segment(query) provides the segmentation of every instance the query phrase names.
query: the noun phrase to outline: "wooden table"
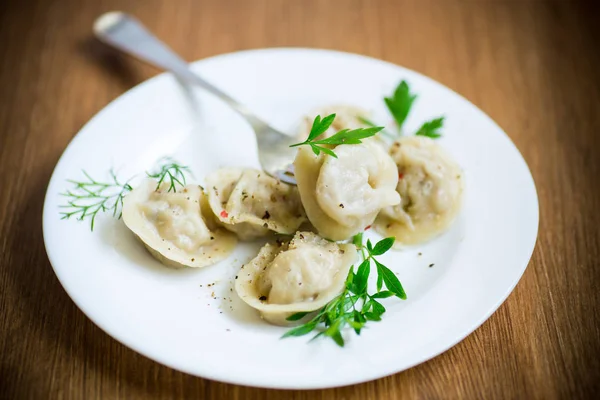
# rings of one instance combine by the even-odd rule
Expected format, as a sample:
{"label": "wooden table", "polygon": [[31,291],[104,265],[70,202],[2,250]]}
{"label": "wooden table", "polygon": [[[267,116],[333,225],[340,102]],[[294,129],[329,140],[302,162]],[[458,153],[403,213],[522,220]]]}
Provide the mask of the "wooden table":
{"label": "wooden table", "polygon": [[[102,398],[298,399],[475,398],[588,398],[600,392],[600,292],[598,288],[600,251],[600,10],[595,1],[408,1],[338,0],[190,1],[4,0],[0,6],[0,399],[63,398],[83,399]],[[41,227],[41,211],[47,182],[62,151],[83,124],[109,101],[158,72],[114,53],[90,39],[90,29],[95,16],[116,8],[135,14],[188,60],[245,49],[278,46],[320,47],[359,53],[394,62],[431,76],[474,102],[503,127],[527,160],[537,185],[541,209],[540,232],[535,252],[525,275],[504,305],[478,330],[448,352],[414,369],[366,384],[324,391],[290,392],[238,387],[197,378],[166,368],[122,346],[90,322],[65,294],[52,270],[44,250]]]}

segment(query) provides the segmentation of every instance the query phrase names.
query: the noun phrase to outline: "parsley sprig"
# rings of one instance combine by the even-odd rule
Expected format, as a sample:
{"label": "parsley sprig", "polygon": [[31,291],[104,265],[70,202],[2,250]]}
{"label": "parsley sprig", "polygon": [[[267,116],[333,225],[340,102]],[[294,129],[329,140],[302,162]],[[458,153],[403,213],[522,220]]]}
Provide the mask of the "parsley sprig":
{"label": "parsley sprig", "polygon": [[[411,111],[413,104],[418,96],[412,92],[408,83],[403,79],[396,88],[390,97],[385,97],[384,101],[396,124],[398,129],[398,135],[402,135],[402,129],[403,125]],[[441,137],[440,129],[442,129],[445,117],[443,116],[424,122],[414,135],[419,136],[425,136],[435,139]],[[363,123],[368,126],[375,126],[374,122],[359,116],[357,118]],[[385,136],[391,136],[389,133]]]}
{"label": "parsley sprig", "polygon": [[323,118],[318,114],[313,122],[310,133],[304,142],[294,144],[289,147],[295,147],[303,145],[309,145],[316,156],[319,155],[321,151],[333,157],[337,158],[336,152],[325,146],[330,145],[353,144],[362,143],[362,139],[374,136],[384,128],[373,126],[375,127],[352,129],[344,129],[340,131],[328,138],[316,140],[322,134],[331,126],[337,114],[331,114]]}
{"label": "parsley sprig", "polygon": [[[368,239],[365,247],[363,246],[362,233],[354,236],[353,243],[358,245],[363,256],[363,260],[355,272],[352,267],[348,274],[343,292],[318,311],[316,315],[307,322],[286,332],[282,337],[302,336],[310,333],[317,329],[321,330],[310,340],[323,336],[331,338],[338,346],[343,347],[345,343],[342,334],[342,330],[349,325],[359,336],[366,323],[370,321],[380,321],[386,309],[378,300],[394,296],[406,300],[406,294],[399,280],[392,271],[375,258],[385,253],[393,246],[395,238],[391,237],[383,239],[374,245]],[[368,290],[368,282],[373,264],[375,265],[377,274],[376,292],[371,294]],[[300,312],[287,317],[288,321],[298,321],[310,313]]]}
{"label": "parsley sprig", "polygon": [[[60,211],[61,219],[69,219],[73,218],[79,221],[90,219],[90,229],[94,230],[96,218],[100,213],[109,213],[117,219],[121,218],[124,197],[133,189],[129,183],[134,177],[124,181],[120,180],[112,168],[109,172],[110,178],[107,182],[94,179],[84,170],[83,172],[84,178],[80,180],[66,180],[74,186],[60,195],[66,198],[66,203],[59,206],[64,211]],[[168,156],[159,161],[153,172],[146,172],[147,176],[157,180],[157,190],[164,181],[169,183],[168,191],[176,191],[177,185],[184,186],[186,182],[186,174],[191,174],[187,166],[182,166]]]}

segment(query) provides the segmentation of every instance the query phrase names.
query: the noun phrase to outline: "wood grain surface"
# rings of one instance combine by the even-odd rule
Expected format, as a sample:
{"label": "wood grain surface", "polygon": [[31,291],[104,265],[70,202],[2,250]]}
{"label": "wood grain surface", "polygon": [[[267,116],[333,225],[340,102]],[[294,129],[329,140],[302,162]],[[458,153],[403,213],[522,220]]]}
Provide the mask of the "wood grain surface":
{"label": "wood grain surface", "polygon": [[[597,1],[498,1],[260,0],[163,1],[153,0],[2,0],[0,10],[0,398],[13,399],[131,399],[164,398],[233,399],[497,399],[536,399],[589,398],[600,395],[600,189],[600,8]],[[157,73],[154,69],[118,55],[92,40],[90,33],[95,16],[117,8],[134,14],[188,60],[244,49],[281,46],[318,47],[360,53],[400,64],[432,77],[466,97],[496,120],[516,144],[531,168],[540,200],[540,233],[530,265],[513,293],[492,317],[464,341],[437,358],[402,373],[365,384],[329,390],[301,392],[267,390],[235,386],[197,378],[164,367],[122,346],[89,321],[68,297],[53,273],[44,249],[41,227],[41,215],[45,190],[55,163],[71,139],[88,119],[123,92]]]}

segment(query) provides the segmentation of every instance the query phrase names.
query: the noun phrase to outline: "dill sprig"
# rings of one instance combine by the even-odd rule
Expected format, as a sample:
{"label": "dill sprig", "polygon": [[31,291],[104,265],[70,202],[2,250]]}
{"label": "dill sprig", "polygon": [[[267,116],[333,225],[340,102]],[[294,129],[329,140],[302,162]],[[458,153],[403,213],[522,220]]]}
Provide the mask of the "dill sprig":
{"label": "dill sprig", "polygon": [[309,145],[316,156],[319,155],[321,151],[333,157],[338,158],[334,151],[322,145],[360,144],[363,139],[373,136],[382,130],[384,127],[375,127],[352,129],[344,129],[339,131],[330,137],[319,140],[315,140],[321,135],[331,126],[337,114],[331,114],[322,119],[320,115],[317,115],[313,122],[310,133],[304,142],[294,144],[289,147],[295,147],[303,145]]}
{"label": "dill sprig", "polygon": [[93,232],[96,217],[100,213],[111,212],[114,217],[120,218],[124,196],[133,189],[128,182],[121,183],[112,169],[109,172],[111,179],[109,182],[101,182],[94,179],[84,170],[83,172],[85,179],[81,181],[66,180],[76,186],[72,189],[62,193],[60,195],[69,198],[66,204],[58,206],[66,210],[59,212],[63,219],[75,218],[80,221],[91,217],[91,229]]}
{"label": "dill sprig", "polygon": [[[121,219],[124,198],[133,189],[129,182],[133,177],[124,182],[119,179],[112,168],[109,172],[110,178],[108,182],[99,181],[91,177],[86,171],[82,171],[85,178],[80,181],[76,180],[66,180],[75,187],[60,194],[68,199],[65,204],[58,206],[65,211],[60,211],[61,219],[67,219],[74,218],[80,221],[91,219],[90,225],[93,232],[96,218],[101,213],[111,213],[114,218]],[[165,182],[169,183],[168,191],[176,192],[178,186],[186,186],[186,174],[191,174],[189,167],[181,165],[168,156],[159,160],[153,172],[146,172],[147,176],[157,180],[157,189]]]}
{"label": "dill sprig", "polygon": [[186,173],[192,174],[191,173],[188,166],[179,165],[176,161],[169,157],[165,157],[158,161],[158,165],[153,172],[146,172],[147,176],[157,180],[157,185],[156,189],[158,190],[164,181],[169,182],[168,192],[176,192],[177,185],[182,187],[186,185]]}
{"label": "dill sprig", "polygon": [[[344,328],[349,326],[359,335],[368,321],[379,321],[387,309],[377,300],[394,296],[406,300],[406,294],[399,280],[392,271],[375,258],[385,253],[393,246],[395,238],[391,237],[383,239],[373,246],[369,239],[364,247],[362,233],[353,237],[353,242],[359,249],[363,256],[363,260],[356,271],[352,267],[348,274],[343,292],[318,311],[316,315],[307,322],[286,332],[282,337],[302,336],[310,333],[318,328],[322,328],[311,340],[323,336],[330,337],[338,346],[343,347],[345,343],[341,333]],[[377,275],[376,292],[371,295],[368,291],[368,282],[373,263],[375,264]],[[298,312],[286,318],[290,321],[297,321],[305,317],[310,312]],[[382,290],[385,286],[386,290]]]}

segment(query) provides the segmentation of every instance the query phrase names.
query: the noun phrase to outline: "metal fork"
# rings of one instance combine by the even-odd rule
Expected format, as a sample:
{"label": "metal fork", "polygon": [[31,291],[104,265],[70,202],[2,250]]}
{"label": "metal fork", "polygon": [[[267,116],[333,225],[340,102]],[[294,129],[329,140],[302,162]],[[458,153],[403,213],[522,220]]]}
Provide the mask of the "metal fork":
{"label": "metal fork", "polygon": [[198,85],[219,98],[230,106],[242,116],[251,126],[255,133],[258,149],[259,161],[263,170],[270,175],[292,184],[296,184],[293,174],[292,164],[297,150],[289,147],[296,140],[272,127],[252,113],[248,108],[214,86],[190,70],[188,64],[171,49],[152,34],[136,19],[131,16],[121,12],[108,12],[97,18],[94,24],[95,36],[103,42],[150,64],[172,73],[186,82]]}

